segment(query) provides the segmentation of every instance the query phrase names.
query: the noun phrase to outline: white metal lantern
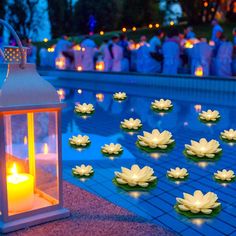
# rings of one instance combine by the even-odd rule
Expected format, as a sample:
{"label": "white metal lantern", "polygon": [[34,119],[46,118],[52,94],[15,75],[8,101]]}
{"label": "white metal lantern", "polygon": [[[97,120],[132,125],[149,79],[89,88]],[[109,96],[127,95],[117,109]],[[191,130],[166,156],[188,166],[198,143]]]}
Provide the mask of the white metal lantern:
{"label": "white metal lantern", "polygon": [[0,20],[1,23],[8,27],[15,37],[18,43],[19,47],[7,47],[4,51],[4,58],[6,63],[8,63],[8,72],[0,93],[0,193],[0,233],[5,233],[49,221],[69,216],[69,211],[62,206],[62,190],[61,124],[61,111],[62,107],[56,90],[46,81],[39,76],[36,70],[35,65],[26,63],[26,51],[22,46],[18,37],[10,26],[5,22]]}

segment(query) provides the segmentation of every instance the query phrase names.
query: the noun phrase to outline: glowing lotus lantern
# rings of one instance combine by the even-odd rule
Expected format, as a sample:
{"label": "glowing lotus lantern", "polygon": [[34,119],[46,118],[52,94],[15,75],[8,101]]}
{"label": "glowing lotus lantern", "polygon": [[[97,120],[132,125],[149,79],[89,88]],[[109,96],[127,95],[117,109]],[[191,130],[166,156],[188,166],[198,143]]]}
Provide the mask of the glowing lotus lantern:
{"label": "glowing lotus lantern", "polygon": [[161,99],[160,100],[156,100],[151,103],[151,108],[155,111],[168,111],[172,109],[173,107],[171,100],[167,99],[168,100]]}
{"label": "glowing lotus lantern", "polygon": [[172,146],[174,142],[174,139],[172,139],[172,134],[168,131],[166,130],[162,132],[156,129],[155,129],[150,133],[145,131],[143,132],[143,136],[139,135],[138,134],[138,139],[137,144],[140,148],[148,151],[149,150],[157,150],[155,149],[165,150]]}
{"label": "glowing lotus lantern", "polygon": [[141,120],[137,119],[129,118],[131,119],[123,119],[125,120],[121,122],[121,128],[125,129],[126,130],[130,130],[132,131],[139,130],[142,126]]}
{"label": "glowing lotus lantern", "polygon": [[202,111],[199,115],[199,119],[204,122],[215,122],[219,121],[220,117],[220,113],[216,110],[210,110],[210,109],[206,111]]}
{"label": "glowing lotus lantern", "polygon": [[0,20],[13,34],[19,46],[20,47],[7,47],[4,51],[4,60],[8,65],[8,72],[3,84],[0,95],[0,135],[1,139],[0,152],[1,167],[0,168],[0,190],[1,194],[0,209],[0,234],[5,233],[49,221],[58,219],[69,215],[69,210],[62,208],[61,143],[61,110],[63,106],[60,102],[57,92],[50,84],[39,76],[36,70],[35,65],[26,63],[26,52],[14,30],[5,22]]}
{"label": "glowing lotus lantern", "polygon": [[205,138],[201,138],[199,141],[199,142],[192,140],[191,141],[191,145],[185,145],[186,150],[185,151],[187,155],[192,156],[198,157],[199,159],[204,158],[212,159],[214,158],[221,153],[222,150],[218,141],[214,140],[213,139],[208,142]]}
{"label": "glowing lotus lantern", "polygon": [[127,97],[126,93],[124,92],[117,92],[113,94],[113,98],[118,101],[121,101],[126,99]]}
{"label": "glowing lotus lantern", "polygon": [[172,179],[181,180],[183,180],[187,178],[188,177],[188,173],[187,169],[183,168],[175,167],[177,168],[173,169],[171,167],[171,169],[167,171],[167,176]]}
{"label": "glowing lotus lantern", "polygon": [[231,142],[236,142],[236,130],[232,129],[228,129],[230,130],[224,130],[224,132],[221,132],[221,138],[226,141]]}
{"label": "glowing lotus lantern", "polygon": [[81,166],[77,166],[74,168],[72,168],[72,171],[73,175],[77,176],[78,177],[88,177],[94,174],[94,170],[93,170],[92,166],[88,165],[89,166],[85,166],[83,163]]}
{"label": "glowing lotus lantern", "polygon": [[149,185],[155,181],[156,181],[157,177],[155,176],[154,175],[154,171],[151,167],[147,166],[141,168],[137,165],[132,165],[131,169],[125,168],[126,167],[121,167],[122,172],[115,172],[115,180],[118,184],[123,185],[127,185],[131,187],[139,186],[143,188],[147,188]]}
{"label": "glowing lotus lantern", "polygon": [[218,170],[215,174],[214,172],[214,177],[216,181],[223,182],[231,182],[235,180],[235,175],[234,171],[230,170],[222,169],[224,170],[220,171]]}
{"label": "glowing lotus lantern", "polygon": [[109,143],[111,144],[105,144],[105,145],[101,147],[101,152],[104,154],[109,156],[114,155],[118,155],[122,153],[123,151],[122,146],[119,144]]}
{"label": "glowing lotus lantern", "polygon": [[185,193],[183,194],[185,198],[176,198],[177,202],[176,208],[180,213],[184,214],[188,212],[192,213],[194,215],[201,214],[205,215],[209,215],[216,211],[218,212],[220,210],[216,210],[222,205],[216,200],[218,200],[218,196],[214,193],[212,192],[208,192],[208,193],[204,195],[201,190],[196,190],[193,195]]}
{"label": "glowing lotus lantern", "polygon": [[195,76],[202,77],[204,75],[203,71],[203,67],[202,66],[198,66],[195,70]]}

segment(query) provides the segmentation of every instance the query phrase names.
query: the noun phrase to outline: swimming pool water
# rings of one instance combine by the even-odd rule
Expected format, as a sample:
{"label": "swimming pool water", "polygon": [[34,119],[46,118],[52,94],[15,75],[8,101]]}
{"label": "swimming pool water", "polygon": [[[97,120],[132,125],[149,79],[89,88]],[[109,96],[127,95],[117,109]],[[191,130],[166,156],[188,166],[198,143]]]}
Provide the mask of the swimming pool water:
{"label": "swimming pool water", "polygon": [[[142,93],[134,95],[131,88],[122,87],[128,96],[127,100],[120,103],[112,99],[112,92],[117,89],[113,85],[113,91],[109,92],[90,90],[79,88],[70,89],[64,86],[66,106],[62,113],[63,149],[63,176],[65,180],[135,213],[149,220],[153,223],[166,227],[182,235],[224,235],[236,234],[236,183],[232,183],[225,186],[218,184],[212,179],[213,173],[224,168],[236,170],[236,147],[223,142],[218,138],[223,129],[236,128],[236,109],[231,98],[224,94],[223,99],[219,94],[212,97],[207,94],[197,94],[186,91],[186,96],[184,91],[177,91],[173,90],[170,92],[155,88],[144,89]],[[217,194],[222,205],[222,212],[215,219],[188,219],[175,212],[174,207],[177,197],[182,197],[183,192],[192,193],[199,188],[205,193],[211,190]],[[136,163],[142,167],[147,165],[153,168],[158,179],[157,187],[148,192],[126,192],[113,184],[114,171],[120,171],[120,166],[129,167]],[[219,141],[223,150],[223,156],[214,163],[196,163],[183,156],[184,144],[189,144],[191,139],[198,140],[204,137],[208,139],[215,139]],[[149,132],[156,128],[160,130],[169,130],[173,134],[176,144],[173,150],[169,153],[159,153],[147,154],[139,150],[136,146],[137,134],[141,134],[144,130]],[[222,114],[220,122],[210,127],[198,121],[199,106],[201,110],[216,109]],[[173,111],[164,115],[157,114],[150,109],[151,101],[162,98],[171,98],[174,106]],[[120,129],[120,122],[125,118],[140,118],[143,124],[143,129],[137,133],[128,134]],[[110,159],[102,155],[100,151],[101,146],[110,142],[122,144],[124,151],[120,157]],[[95,173],[90,179],[82,180],[72,177],[71,170],[75,165],[88,164],[93,166]],[[188,169],[189,177],[186,182],[176,183],[167,179],[166,171],[177,166]],[[88,135],[92,143],[89,147],[83,150],[71,148],[68,143],[70,136],[79,134]],[[93,116],[84,119],[74,113],[74,105],[79,102],[93,103],[95,110]],[[156,94],[155,97],[149,94]]]}

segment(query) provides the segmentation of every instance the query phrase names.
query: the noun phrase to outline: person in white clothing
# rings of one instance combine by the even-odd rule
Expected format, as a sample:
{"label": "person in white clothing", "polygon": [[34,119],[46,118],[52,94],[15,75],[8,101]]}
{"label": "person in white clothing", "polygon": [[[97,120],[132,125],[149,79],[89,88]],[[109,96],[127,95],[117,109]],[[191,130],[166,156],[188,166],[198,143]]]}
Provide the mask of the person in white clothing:
{"label": "person in white clothing", "polygon": [[61,55],[62,55],[63,51],[65,51],[69,50],[72,45],[72,43],[68,41],[68,37],[65,35],[63,35],[58,41],[56,45],[54,53],[54,57],[56,58]]}
{"label": "person in white clothing", "polygon": [[104,50],[104,58],[105,70],[103,71],[109,71],[118,72],[122,71],[123,50],[118,44],[119,40],[119,36],[118,35],[114,35],[112,38],[112,42],[111,40],[107,45]]}
{"label": "person in white clothing", "polygon": [[195,75],[197,70],[197,68],[201,67],[203,72],[203,76],[209,76],[210,72],[210,66],[212,58],[213,50],[211,46],[210,47],[206,40],[207,39],[201,38],[199,43],[195,44],[191,52],[191,56],[190,54],[191,60],[191,74]]}
{"label": "person in white clothing", "polygon": [[82,50],[82,69],[85,71],[93,71],[94,69],[94,57],[96,50],[96,45],[94,41],[88,36],[86,36],[84,40],[81,42]]}

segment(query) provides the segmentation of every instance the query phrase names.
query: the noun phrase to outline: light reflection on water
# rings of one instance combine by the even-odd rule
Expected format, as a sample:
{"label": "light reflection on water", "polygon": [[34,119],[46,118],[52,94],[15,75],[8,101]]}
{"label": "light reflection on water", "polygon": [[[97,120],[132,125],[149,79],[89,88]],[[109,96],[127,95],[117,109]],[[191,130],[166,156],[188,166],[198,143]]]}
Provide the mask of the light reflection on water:
{"label": "light reflection on water", "polygon": [[[67,106],[63,111],[63,122],[62,126],[63,136],[63,157],[64,161],[71,160],[75,164],[91,164],[95,170],[94,178],[83,182],[89,191],[97,193],[100,185],[104,186],[112,196],[114,187],[112,181],[114,171],[120,170],[121,165],[129,168],[133,164],[137,164],[142,167],[146,165],[151,166],[154,170],[158,178],[157,187],[149,192],[145,192],[135,191],[127,193],[123,191],[117,192],[117,198],[115,204],[119,204],[119,198],[129,200],[129,198],[138,199],[137,203],[131,201],[132,206],[126,205],[130,210],[141,209],[145,209],[146,206],[142,206],[142,202],[149,201],[154,207],[160,196],[167,194],[172,197],[163,199],[171,206],[175,206],[175,197],[181,197],[183,192],[188,192],[192,194],[196,190],[204,186],[204,192],[208,191],[212,191],[212,186],[216,184],[212,178],[213,173],[218,169],[228,168],[236,165],[236,158],[232,158],[235,152],[234,148],[234,144],[228,144],[219,139],[219,135],[223,130],[231,128],[236,128],[236,123],[233,118],[236,113],[236,108],[231,106],[221,105],[224,101],[220,100],[207,98],[203,101],[199,101],[197,96],[193,102],[194,97],[192,94],[183,98],[183,92],[178,99],[173,99],[172,96],[177,97],[176,94],[172,94],[168,97],[166,92],[163,96],[159,95],[155,97],[133,96],[129,95],[129,90],[125,90],[128,96],[128,99],[120,103],[114,100],[112,96],[114,91],[107,93],[103,91],[91,91],[84,89],[79,94],[77,90],[65,90],[67,94],[66,98]],[[145,131],[149,132],[155,128],[162,130],[169,130],[173,134],[176,144],[173,150],[167,153],[145,153],[137,148],[135,144],[137,137]],[[223,154],[221,158],[215,162],[202,162],[196,163],[188,159],[183,155],[184,145],[190,143],[190,140],[198,140],[203,137],[208,140],[215,139],[219,141],[223,150]],[[92,145],[81,152],[68,146],[68,138],[77,134],[89,135]],[[208,109],[219,110],[222,119],[216,124],[207,126],[198,120],[199,111]],[[162,114],[153,112],[150,108],[152,100],[162,98],[167,98],[172,99],[174,109],[171,112]],[[167,179],[166,175],[166,171],[177,166],[188,169],[189,173],[189,178],[183,182],[172,182]],[[100,152],[100,148],[106,143],[121,143],[124,150],[122,156],[106,158]],[[74,103],[93,103],[96,112],[86,120],[74,114]],[[141,119],[143,127],[140,131],[127,133],[120,129],[120,122],[131,117]],[[187,220],[190,225],[200,226],[209,221],[204,219],[196,219],[192,220]],[[157,207],[170,214],[174,214],[173,209],[167,210],[166,204],[161,204]],[[164,190],[162,184],[173,186],[172,190]],[[227,189],[230,185],[226,187],[219,184],[219,188]],[[203,185],[198,181],[207,180]],[[153,204],[151,199],[157,199]],[[214,219],[209,222],[214,225]],[[230,200],[224,200],[228,203],[231,204]]]}

